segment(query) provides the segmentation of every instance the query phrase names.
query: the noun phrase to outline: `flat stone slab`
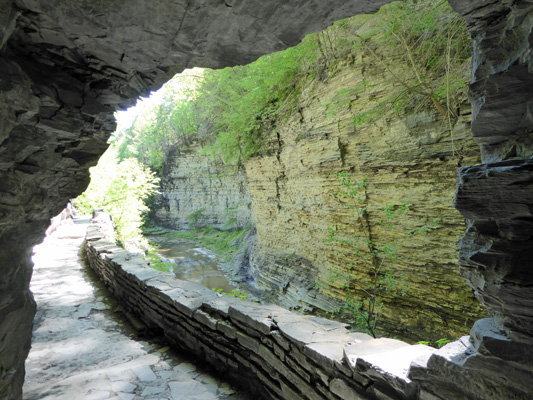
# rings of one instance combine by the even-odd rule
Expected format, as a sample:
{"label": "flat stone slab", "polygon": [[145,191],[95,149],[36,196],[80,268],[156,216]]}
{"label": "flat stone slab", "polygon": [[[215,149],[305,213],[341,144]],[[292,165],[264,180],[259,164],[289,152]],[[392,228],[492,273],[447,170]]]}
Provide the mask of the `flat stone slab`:
{"label": "flat stone slab", "polygon": [[347,346],[344,349],[344,359],[348,365],[355,369],[357,360],[359,358],[368,355],[376,355],[409,346],[411,345],[399,340],[386,338],[380,338],[371,340],[364,341]]}
{"label": "flat stone slab", "polygon": [[203,303],[202,308],[210,314],[218,314],[226,318],[230,317],[229,316],[229,310],[230,306],[236,305],[240,300],[230,296],[221,295],[215,298],[207,300]]}
{"label": "flat stone slab", "polygon": [[302,347],[308,344],[313,343],[313,335],[316,330],[320,330],[320,326],[314,322],[310,321],[303,320],[296,315],[293,322],[281,322],[277,323],[278,328],[282,335],[294,343],[301,347]]}
{"label": "flat stone slab", "polygon": [[201,307],[203,303],[212,299],[217,296],[215,292],[198,284],[182,281],[176,281],[179,282],[179,287],[169,290],[163,291],[162,293],[172,300],[177,309],[184,314],[191,318],[196,310],[197,310]]}
{"label": "flat stone slab", "polygon": [[272,318],[271,311],[278,311],[279,307],[259,305],[250,302],[243,301],[237,302],[230,306],[228,312],[229,318],[233,321],[241,324],[265,335],[269,335],[272,330],[275,326],[275,324]]}
{"label": "flat stone slab", "polygon": [[371,354],[362,355],[357,358],[356,367],[357,371],[383,384],[388,388],[389,386],[408,399],[415,393],[416,389],[408,377],[411,363],[415,362],[418,365],[427,363],[428,359],[437,349],[424,345],[416,345],[400,347],[393,350]]}
{"label": "flat stone slab", "polygon": [[317,337],[325,340],[316,340],[315,336],[311,339],[315,342],[305,345],[304,348],[303,353],[320,365],[326,365],[328,368],[341,367],[348,364],[344,361],[344,349],[347,345],[351,345],[374,339],[370,336],[363,333],[346,333],[342,334],[325,334],[323,338]]}

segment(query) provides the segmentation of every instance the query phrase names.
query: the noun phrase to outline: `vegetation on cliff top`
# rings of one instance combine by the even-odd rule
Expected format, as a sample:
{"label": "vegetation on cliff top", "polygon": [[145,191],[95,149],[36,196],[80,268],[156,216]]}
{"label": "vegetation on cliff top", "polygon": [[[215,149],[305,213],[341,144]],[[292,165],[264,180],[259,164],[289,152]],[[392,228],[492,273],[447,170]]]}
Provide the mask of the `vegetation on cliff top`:
{"label": "vegetation on cliff top", "polygon": [[[129,127],[118,130],[114,136],[120,158],[135,157],[157,171],[161,170],[165,153],[169,146],[183,144],[194,138],[200,140],[204,147],[204,152],[233,165],[240,165],[249,158],[272,151],[270,137],[280,119],[294,111],[298,94],[310,82],[317,79],[326,80],[343,66],[349,65],[357,54],[364,54],[368,68],[380,67],[386,70],[391,81],[396,83],[386,99],[365,110],[353,113],[353,126],[364,125],[392,110],[397,113],[413,108],[430,107],[440,114],[451,130],[459,102],[465,99],[469,73],[470,44],[464,21],[451,9],[446,1],[408,0],[386,5],[374,16],[358,16],[337,22],[325,31],[309,35],[296,47],[262,57],[249,65],[219,70],[195,70],[176,76],[164,89],[161,101],[144,112],[149,116],[137,118]],[[326,113],[335,114],[339,109],[350,107],[359,92],[365,90],[367,82],[360,82],[354,86],[342,89],[326,108]],[[399,60],[388,61],[391,53],[403,54]]]}

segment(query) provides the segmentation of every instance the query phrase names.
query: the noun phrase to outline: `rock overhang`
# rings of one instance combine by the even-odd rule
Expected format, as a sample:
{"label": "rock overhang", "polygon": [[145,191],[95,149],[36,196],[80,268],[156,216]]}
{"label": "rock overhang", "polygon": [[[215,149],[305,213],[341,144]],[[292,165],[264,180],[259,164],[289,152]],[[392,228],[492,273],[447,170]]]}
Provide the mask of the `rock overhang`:
{"label": "rock overhang", "polygon": [[[306,33],[323,28],[331,22],[357,13],[372,12],[387,1],[281,1],[266,2],[237,0],[169,1],[75,1],[0,0],[0,259],[0,321],[12,320],[16,326],[0,326],[0,337],[6,338],[0,346],[0,397],[19,398],[23,372],[23,361],[29,345],[33,308],[28,286],[31,274],[30,247],[41,239],[49,217],[59,212],[69,198],[81,193],[88,184],[88,169],[105,150],[107,138],[114,128],[113,112],[133,104],[139,96],[159,87],[177,71],[194,66],[219,67],[250,62],[262,54],[282,49],[297,42]],[[533,25],[532,6],[529,2],[481,0],[469,2],[449,1],[466,18],[474,39],[473,88],[471,96],[474,107],[473,135],[482,147],[485,163],[511,158],[527,158],[533,155],[531,107],[530,32]],[[492,228],[479,223],[475,229],[490,236]]]}

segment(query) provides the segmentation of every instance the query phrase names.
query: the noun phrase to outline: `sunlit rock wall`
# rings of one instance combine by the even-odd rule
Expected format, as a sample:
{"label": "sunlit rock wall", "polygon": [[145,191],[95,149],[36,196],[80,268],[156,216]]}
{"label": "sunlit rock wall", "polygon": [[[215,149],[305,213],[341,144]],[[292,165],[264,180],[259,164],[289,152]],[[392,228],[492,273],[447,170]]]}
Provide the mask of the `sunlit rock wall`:
{"label": "sunlit rock wall", "polygon": [[213,160],[210,156],[199,154],[201,147],[198,143],[173,148],[166,157],[162,175],[161,193],[155,200],[153,218],[156,223],[162,226],[178,229],[191,229],[195,227],[190,215],[201,210],[200,217],[195,222],[198,227],[211,226],[218,228],[228,228],[243,227],[250,224],[251,212],[251,203],[247,191],[244,176],[237,166],[229,165]]}
{"label": "sunlit rock wall", "polygon": [[[335,192],[342,189],[333,173],[337,171],[351,172],[353,181],[368,180],[366,207],[369,213],[371,239],[379,246],[396,241],[398,245],[398,258],[391,269],[400,282],[400,276],[408,279],[406,296],[397,296],[385,291],[379,295],[384,301],[378,324],[387,334],[415,340],[421,340],[457,337],[468,332],[472,324],[480,315],[480,308],[472,292],[458,272],[457,242],[465,228],[464,219],[452,206],[456,183],[456,166],[479,163],[479,150],[470,136],[470,105],[465,101],[460,108],[460,115],[451,132],[447,120],[436,109],[428,107],[419,111],[403,111],[398,114],[388,108],[383,116],[358,127],[353,124],[352,116],[365,112],[386,99],[400,82],[391,80],[384,66],[374,63],[371,54],[363,52],[336,68],[337,73],[324,80],[315,80],[302,91],[296,113],[278,125],[271,138],[272,156],[259,157],[246,163],[246,172],[258,237],[251,263],[253,273],[262,286],[280,292],[280,304],[305,310],[331,310],[331,302],[324,302],[323,293],[344,300],[348,297],[342,287],[346,280],[332,276],[348,273],[357,286],[370,286],[371,272],[367,259],[356,255],[348,247],[326,241],[330,227],[340,232],[339,236],[363,235],[347,201],[343,206],[334,197]],[[398,206],[406,202],[410,204],[410,210],[393,222],[393,230],[386,230],[379,224],[386,219],[380,209],[388,205]],[[406,232],[432,223],[435,218],[441,219],[437,228],[428,234],[405,239]],[[340,92],[365,85],[363,89],[355,92],[344,107],[335,106]],[[408,81],[415,77],[406,66],[401,79]],[[382,272],[390,266],[386,261]]]}

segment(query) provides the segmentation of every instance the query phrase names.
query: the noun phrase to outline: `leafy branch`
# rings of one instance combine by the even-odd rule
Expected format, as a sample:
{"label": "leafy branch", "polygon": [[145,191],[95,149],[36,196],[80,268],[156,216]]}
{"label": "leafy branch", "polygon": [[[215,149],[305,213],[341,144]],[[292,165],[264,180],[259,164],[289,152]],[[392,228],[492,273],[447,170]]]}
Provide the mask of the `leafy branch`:
{"label": "leafy branch", "polygon": [[[394,297],[405,296],[409,290],[408,278],[401,274],[394,273],[394,265],[399,256],[398,249],[402,242],[416,235],[428,233],[437,228],[440,220],[436,219],[430,224],[403,233],[404,239],[399,242],[395,240],[387,242],[381,245],[376,244],[369,219],[369,214],[366,207],[368,182],[366,178],[361,181],[355,181],[349,173],[343,171],[334,173],[341,188],[332,195],[341,203],[348,206],[353,212],[351,216],[355,219],[358,229],[358,233],[347,236],[335,229],[329,227],[326,241],[350,250],[353,263],[346,266],[344,272],[330,268],[330,274],[328,280],[328,286],[341,288],[345,296],[344,304],[339,311],[348,312],[356,326],[375,337],[380,313],[384,305],[382,299],[385,292]],[[389,205],[381,208],[382,218],[376,223],[386,230],[402,230],[396,223],[397,218],[409,210],[410,205],[407,201],[398,205]],[[365,270],[370,278],[365,285],[353,272]]]}

